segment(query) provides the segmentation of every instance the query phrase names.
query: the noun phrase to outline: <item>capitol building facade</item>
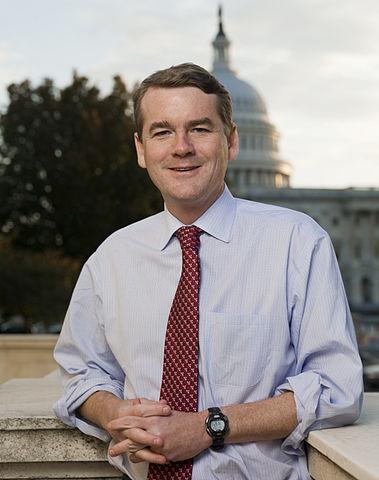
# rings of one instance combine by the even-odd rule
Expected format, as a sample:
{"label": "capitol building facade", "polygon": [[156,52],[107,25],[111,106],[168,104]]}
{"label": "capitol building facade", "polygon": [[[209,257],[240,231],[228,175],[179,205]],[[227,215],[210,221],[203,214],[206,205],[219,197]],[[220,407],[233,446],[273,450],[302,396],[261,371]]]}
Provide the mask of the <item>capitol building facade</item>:
{"label": "capitol building facade", "polygon": [[331,236],[339,263],[351,309],[358,317],[371,318],[376,323],[379,318],[379,189],[372,188],[366,189],[355,188],[335,189],[291,188],[290,183],[292,168],[290,163],[282,158],[278,146],[279,135],[275,126],[270,122],[265,102],[262,97],[253,86],[239,78],[231,68],[229,53],[230,42],[225,33],[220,8],[218,32],[213,42],[213,74],[230,92],[233,102],[234,119],[238,126],[240,138],[240,153],[236,162],[230,162],[227,175],[227,183],[235,195],[256,201],[274,204],[304,212],[316,220]]}

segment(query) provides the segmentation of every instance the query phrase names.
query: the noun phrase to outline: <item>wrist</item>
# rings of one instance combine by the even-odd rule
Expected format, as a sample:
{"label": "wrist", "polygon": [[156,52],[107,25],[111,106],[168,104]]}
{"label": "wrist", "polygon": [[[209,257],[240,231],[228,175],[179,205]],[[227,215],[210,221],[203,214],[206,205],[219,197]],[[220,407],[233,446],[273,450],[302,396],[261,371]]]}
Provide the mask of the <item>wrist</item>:
{"label": "wrist", "polygon": [[226,437],[229,432],[229,419],[222,410],[218,407],[209,407],[208,410],[208,415],[205,421],[206,431],[212,441],[210,448],[217,451],[223,449],[225,442]]}
{"label": "wrist", "polygon": [[95,392],[86,399],[80,407],[76,410],[76,414],[79,417],[91,422],[107,431],[107,424],[112,420],[118,416],[118,410],[123,402],[123,401],[115,395],[109,392],[100,390]]}
{"label": "wrist", "polygon": [[105,411],[105,415],[108,421],[107,423],[118,418],[126,416],[128,413],[127,408],[130,403],[128,400],[124,400],[117,397],[111,397],[107,400]]}
{"label": "wrist", "polygon": [[206,420],[208,416],[208,410],[203,410],[205,411],[198,412],[199,424],[199,431],[201,432],[200,441],[200,445],[202,446],[202,450],[205,450],[209,448],[212,444],[212,440],[210,436],[208,434],[206,430]]}

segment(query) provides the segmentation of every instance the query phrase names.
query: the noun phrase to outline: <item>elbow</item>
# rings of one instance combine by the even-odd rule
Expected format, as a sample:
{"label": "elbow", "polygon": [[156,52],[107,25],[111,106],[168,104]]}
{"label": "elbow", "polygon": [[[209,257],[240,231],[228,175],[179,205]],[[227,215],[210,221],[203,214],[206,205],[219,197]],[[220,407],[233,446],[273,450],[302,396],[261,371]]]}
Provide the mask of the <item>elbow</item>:
{"label": "elbow", "polygon": [[[355,395],[352,394],[348,395],[345,402],[336,406],[335,415],[330,418],[331,423],[330,427],[340,427],[352,424],[356,422],[359,418],[361,413],[363,398],[363,389],[361,392]],[[322,428],[328,428],[327,426]]]}
{"label": "elbow", "polygon": [[361,392],[357,396],[356,400],[352,406],[352,411],[351,416],[350,423],[352,423],[356,422],[359,418],[361,413],[363,401],[364,392],[363,389],[363,385],[362,388]]}

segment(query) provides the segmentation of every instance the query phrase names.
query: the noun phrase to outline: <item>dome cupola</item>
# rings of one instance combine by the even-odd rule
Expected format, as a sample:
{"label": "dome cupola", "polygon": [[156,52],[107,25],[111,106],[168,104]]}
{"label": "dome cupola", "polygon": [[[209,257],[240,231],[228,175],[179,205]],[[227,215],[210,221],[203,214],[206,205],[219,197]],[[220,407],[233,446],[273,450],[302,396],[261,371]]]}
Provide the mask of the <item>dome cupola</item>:
{"label": "dome cupola", "polygon": [[223,71],[221,70],[230,71],[229,60],[229,49],[230,43],[223,30],[222,15],[222,8],[220,5],[218,11],[219,26],[217,35],[212,43],[214,50],[213,70]]}
{"label": "dome cupola", "polygon": [[227,177],[229,185],[242,196],[253,187],[272,187],[277,188],[289,186],[291,167],[289,163],[279,157],[278,144],[279,135],[274,125],[270,123],[265,102],[257,90],[247,82],[239,78],[230,65],[229,48],[231,44],[224,31],[221,5],[218,10],[218,32],[212,44],[213,48],[213,66],[212,73],[225,87],[230,93],[233,103],[233,116],[238,128],[240,139],[240,153],[237,161],[229,164]]}

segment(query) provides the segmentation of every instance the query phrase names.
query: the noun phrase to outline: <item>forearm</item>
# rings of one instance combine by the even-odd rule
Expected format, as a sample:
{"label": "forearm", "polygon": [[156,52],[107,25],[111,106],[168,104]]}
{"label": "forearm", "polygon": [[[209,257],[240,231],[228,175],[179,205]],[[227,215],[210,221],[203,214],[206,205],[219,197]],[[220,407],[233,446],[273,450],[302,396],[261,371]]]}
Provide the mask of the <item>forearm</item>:
{"label": "forearm", "polygon": [[105,391],[97,391],[89,397],[87,399],[77,410],[77,414],[81,417],[102,428],[105,429],[110,421],[118,417],[120,413],[122,406],[125,402],[112,393]]}
{"label": "forearm", "polygon": [[[148,461],[156,463],[152,455],[160,454],[170,461],[178,461],[193,457],[209,447],[212,443],[211,437],[206,433],[205,420],[209,411],[205,411],[187,413],[174,411],[166,417],[158,416],[151,416],[147,418],[126,417],[112,422],[112,429],[117,430],[127,429],[128,444],[121,442],[113,447],[111,454],[115,456],[126,452],[133,453],[131,460],[136,462],[141,461]],[[292,392],[287,392],[279,396],[258,402],[220,407],[225,415],[228,415],[230,430],[225,439],[227,443],[237,443],[284,438],[294,430],[297,424],[296,408]],[[151,448],[145,449],[134,448],[136,442]],[[140,441],[142,431],[147,435],[142,442]],[[158,437],[162,442],[156,443]]]}
{"label": "forearm", "polygon": [[296,406],[292,392],[287,392],[276,397],[256,402],[222,407],[223,413],[228,417],[230,430],[225,439],[225,443],[235,443],[250,442],[283,438],[287,436],[296,428],[297,424]]}

